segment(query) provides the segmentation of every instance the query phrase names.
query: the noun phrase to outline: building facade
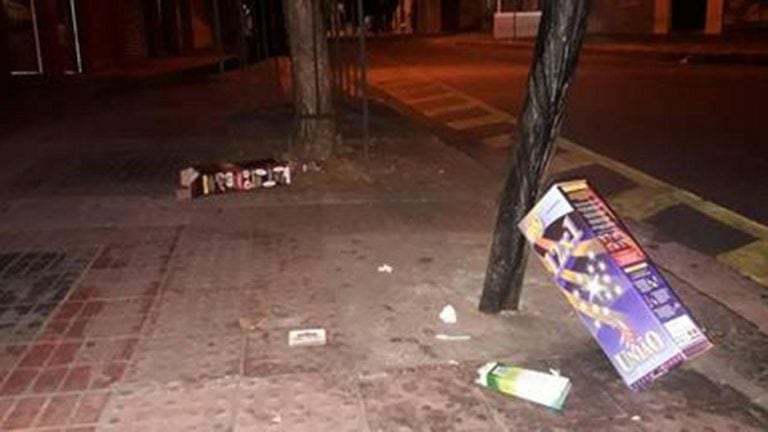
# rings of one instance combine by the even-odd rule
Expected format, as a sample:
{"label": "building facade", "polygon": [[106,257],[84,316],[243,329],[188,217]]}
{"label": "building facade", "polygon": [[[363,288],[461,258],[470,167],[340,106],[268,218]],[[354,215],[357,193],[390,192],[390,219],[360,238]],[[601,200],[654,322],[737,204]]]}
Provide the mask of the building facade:
{"label": "building facade", "polygon": [[[768,1],[762,0],[594,0],[589,19],[588,33],[596,34],[649,34],[696,33],[717,35],[726,32],[749,28],[768,28]],[[538,0],[495,0],[497,13],[530,12],[539,9]]]}
{"label": "building facade", "polygon": [[[225,0],[0,0],[2,7],[2,17],[6,22],[0,29],[0,42],[5,53],[5,68],[13,75],[39,74],[56,75],[105,72],[116,69],[140,67],[153,59],[194,55],[217,51],[219,41],[230,44],[236,39],[237,11],[236,2]],[[215,26],[214,15],[221,17],[219,30]],[[220,40],[216,35],[221,28]]]}

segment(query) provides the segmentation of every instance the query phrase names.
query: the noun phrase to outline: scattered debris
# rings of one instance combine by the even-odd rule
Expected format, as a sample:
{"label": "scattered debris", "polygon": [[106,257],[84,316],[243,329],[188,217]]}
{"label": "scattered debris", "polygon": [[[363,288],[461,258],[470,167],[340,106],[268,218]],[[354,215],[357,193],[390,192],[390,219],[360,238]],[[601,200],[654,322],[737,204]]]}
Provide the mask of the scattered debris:
{"label": "scattered debris", "polygon": [[393,271],[393,267],[387,264],[382,264],[377,269],[379,273],[392,273]]}
{"label": "scattered debris", "polygon": [[466,341],[471,340],[471,336],[469,335],[455,335],[441,334],[437,334],[436,333],[435,338],[442,341]]}
{"label": "scattered debris", "polygon": [[638,415],[634,415],[630,418],[632,422],[633,421],[638,422],[642,421],[642,417]]}
{"label": "scattered debris", "polygon": [[311,329],[291,330],[289,333],[289,346],[293,347],[306,346],[321,346],[326,344],[326,330],[321,328]]}
{"label": "scattered debris", "polygon": [[687,55],[683,57],[677,62],[681,65],[687,65],[690,61],[690,56]]}
{"label": "scattered debris", "polygon": [[278,414],[275,414],[271,417],[270,422],[273,424],[278,424],[282,423],[282,417],[280,413],[276,413]]}
{"label": "scattered debris", "polygon": [[199,172],[194,168],[190,167],[180,171],[180,186],[184,188],[189,188],[197,177],[199,176]]}
{"label": "scattered debris", "polygon": [[569,378],[502,364],[497,362],[489,362],[479,368],[476,383],[484,387],[493,389],[500,392],[538,403],[557,410],[561,410],[572,386]]}
{"label": "scattered debris", "polygon": [[177,198],[191,199],[196,197],[234,192],[248,191],[258,188],[269,188],[279,185],[291,185],[291,169],[287,162],[281,162],[271,159],[260,160],[237,163],[227,163],[190,167],[181,170],[179,174],[180,189],[176,191]]}
{"label": "scattered debris", "polygon": [[302,163],[301,168],[302,166],[302,171],[303,173],[310,172],[318,172],[322,170],[322,168],[318,163],[314,161],[309,161],[311,162]]}
{"label": "scattered debris", "polygon": [[440,313],[439,317],[443,323],[448,324],[455,324],[457,321],[457,314],[455,308],[449,304],[444,307]]}
{"label": "scattered debris", "polygon": [[390,375],[386,372],[362,372],[358,374],[358,378],[363,381],[368,381],[384,379],[389,377]]}
{"label": "scattered debris", "polygon": [[268,318],[264,317],[258,321],[254,321],[253,319],[245,317],[241,317],[238,321],[240,326],[242,330],[247,331],[254,331],[258,330],[262,328],[267,319]]}

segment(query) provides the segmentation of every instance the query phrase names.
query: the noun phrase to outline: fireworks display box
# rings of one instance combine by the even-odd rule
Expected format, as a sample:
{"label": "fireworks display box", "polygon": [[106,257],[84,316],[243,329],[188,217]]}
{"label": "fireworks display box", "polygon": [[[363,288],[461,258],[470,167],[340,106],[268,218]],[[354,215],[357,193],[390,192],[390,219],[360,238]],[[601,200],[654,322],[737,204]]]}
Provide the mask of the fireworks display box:
{"label": "fireworks display box", "polygon": [[585,180],[558,183],[552,186],[520,223],[519,227],[548,271],[553,275],[561,291],[627,385],[634,390],[641,389],[682,362],[709,349],[712,345],[692,318],[689,312],[658,270],[605,201]]}
{"label": "fireworks display box", "polygon": [[180,171],[180,183],[181,187],[176,194],[181,198],[193,198],[210,195],[248,191],[260,188],[269,188],[281,185],[291,185],[291,169],[287,162],[281,162],[271,159],[260,160],[236,163],[225,163],[191,167]]}

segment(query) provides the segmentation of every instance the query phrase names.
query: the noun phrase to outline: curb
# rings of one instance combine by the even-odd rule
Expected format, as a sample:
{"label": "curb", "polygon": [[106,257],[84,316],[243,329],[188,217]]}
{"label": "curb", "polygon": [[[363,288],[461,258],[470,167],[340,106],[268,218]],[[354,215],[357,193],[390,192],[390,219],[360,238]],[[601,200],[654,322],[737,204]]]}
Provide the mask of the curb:
{"label": "curb", "polygon": [[[664,228],[671,225],[688,227],[708,224],[723,233],[714,246],[701,239],[694,229],[692,234],[683,230],[671,240],[711,257],[727,268],[749,279],[760,287],[768,289],[768,227],[689,192],[662,181],[641,171],[587,149],[560,136],[558,146],[565,154],[554,160],[550,171],[554,176],[595,175],[618,185],[614,194],[608,194],[608,200],[619,214],[657,228],[666,235]],[[432,78],[415,73],[390,77],[372,77],[371,86],[389,101],[416,115],[437,134],[444,136],[448,133],[469,136],[473,147],[506,147],[510,145],[509,128],[517,121],[513,116]],[[485,135],[477,137],[471,134],[483,129]],[[446,105],[455,105],[454,110],[446,112]],[[504,143],[502,137],[508,137]]]}
{"label": "curb", "polygon": [[[582,48],[582,52],[595,55],[606,55],[625,58],[643,58],[669,62],[675,62],[684,61],[688,63],[709,64],[738,64],[760,66],[768,65],[768,53],[722,52],[721,53],[685,50],[673,51],[658,51],[642,49],[634,49],[618,46],[601,46],[597,44],[586,43]],[[533,50],[533,42],[507,42],[485,41],[459,41],[454,41],[454,45],[465,46],[483,46],[517,50]]]}

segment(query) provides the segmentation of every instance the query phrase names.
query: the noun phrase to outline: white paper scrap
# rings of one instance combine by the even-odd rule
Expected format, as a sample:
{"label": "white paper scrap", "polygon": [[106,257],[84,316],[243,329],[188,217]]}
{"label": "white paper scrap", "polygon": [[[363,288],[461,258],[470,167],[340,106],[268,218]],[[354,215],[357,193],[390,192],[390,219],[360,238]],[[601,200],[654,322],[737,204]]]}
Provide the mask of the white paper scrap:
{"label": "white paper scrap", "polygon": [[434,337],[439,340],[444,341],[466,341],[471,340],[471,336],[469,335],[454,335],[442,334],[438,334]]}
{"label": "white paper scrap", "polygon": [[304,346],[321,346],[326,344],[326,330],[321,328],[315,329],[307,329],[293,330],[289,331],[289,346],[293,347]]}
{"label": "white paper scrap", "polygon": [[446,324],[455,324],[457,321],[457,314],[455,308],[450,304],[445,306],[439,314],[439,318]]}

